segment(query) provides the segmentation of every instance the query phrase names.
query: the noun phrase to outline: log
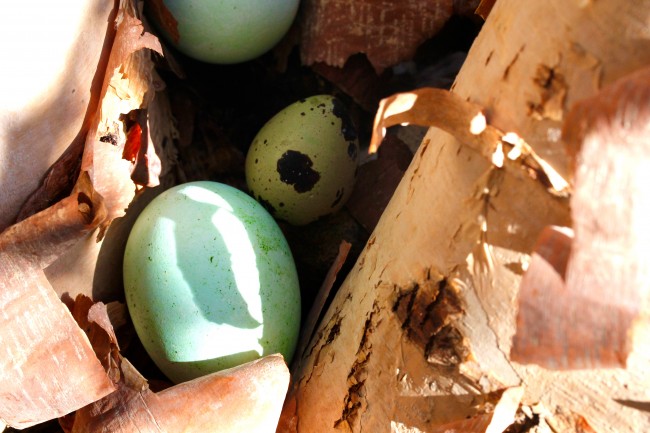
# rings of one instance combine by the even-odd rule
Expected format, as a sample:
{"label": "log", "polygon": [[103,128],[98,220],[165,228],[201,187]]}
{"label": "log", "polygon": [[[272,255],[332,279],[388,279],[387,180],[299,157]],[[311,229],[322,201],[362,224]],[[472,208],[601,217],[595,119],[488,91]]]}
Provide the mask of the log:
{"label": "log", "polygon": [[[556,194],[520,160],[520,170],[498,168],[484,151],[431,127],[364,250],[335,297],[309,345],[298,356],[293,383],[282,416],[278,432],[374,432],[503,431],[503,426],[517,422],[522,430],[559,431],[636,432],[650,430],[650,420],[643,409],[649,383],[650,357],[637,346],[630,355],[626,369],[554,371],[514,362],[508,358],[516,325],[516,298],[521,279],[529,263],[535,242],[546,225],[571,226],[569,199]],[[569,181],[570,159],[560,135],[566,111],[579,100],[593,95],[603,86],[650,63],[650,40],[646,29],[650,18],[650,3],[622,3],[615,0],[527,2],[501,0],[495,3],[452,89],[460,97],[483,107],[489,124],[500,131],[514,132],[525,140],[538,157]],[[507,411],[496,411],[508,396]],[[508,412],[505,421],[496,414]]]}

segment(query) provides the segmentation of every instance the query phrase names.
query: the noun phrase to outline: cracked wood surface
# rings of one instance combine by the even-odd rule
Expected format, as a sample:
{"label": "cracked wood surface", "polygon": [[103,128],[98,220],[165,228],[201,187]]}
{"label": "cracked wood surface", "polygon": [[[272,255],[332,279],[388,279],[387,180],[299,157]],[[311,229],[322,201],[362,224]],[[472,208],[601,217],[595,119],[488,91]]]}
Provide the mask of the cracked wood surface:
{"label": "cracked wood surface", "polygon": [[[550,195],[543,184],[523,172],[498,169],[477,150],[470,149],[445,132],[431,128],[360,257],[340,289],[296,372],[278,432],[373,431],[435,431],[468,418],[483,426],[503,391],[523,387],[521,413],[529,422],[558,431],[638,432],[650,430],[650,418],[633,403],[647,400],[650,381],[647,358],[638,351],[632,353],[627,369],[557,372],[509,361],[508,356],[515,327],[515,301],[520,281],[539,233],[548,225],[570,225],[568,200]],[[502,0],[495,5],[454,86],[454,93],[486,108],[487,122],[502,130],[516,132],[561,173],[567,176],[569,163],[559,132],[565,111],[571,104],[596,92],[602,86],[650,61],[650,41],[642,26],[650,19],[650,5],[640,7],[609,0],[594,2],[566,2],[557,0],[523,6],[514,0]],[[437,305],[442,280],[460,302],[448,317],[447,350],[440,363],[409,325],[419,322],[426,328],[431,311],[426,305]],[[361,388],[354,368],[358,363],[361,346],[365,371]],[[417,296],[427,296],[423,309],[414,307]],[[372,332],[368,332],[368,319],[372,321]]]}

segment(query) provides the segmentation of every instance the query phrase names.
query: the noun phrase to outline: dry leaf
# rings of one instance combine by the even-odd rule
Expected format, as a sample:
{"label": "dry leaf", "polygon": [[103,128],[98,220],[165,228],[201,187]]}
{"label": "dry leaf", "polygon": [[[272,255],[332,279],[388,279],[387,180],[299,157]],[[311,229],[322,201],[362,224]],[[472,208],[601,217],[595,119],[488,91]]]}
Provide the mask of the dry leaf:
{"label": "dry leaf", "polygon": [[568,115],[563,134],[575,156],[575,182],[571,205],[574,234],[573,238],[551,230],[544,231],[538,242],[537,253],[522,281],[517,331],[511,356],[520,362],[535,363],[551,368],[587,368],[624,366],[631,347],[631,329],[640,309],[641,302],[650,290],[650,258],[648,251],[650,232],[647,222],[650,218],[650,195],[646,192],[650,179],[650,67],[618,81],[590,99],[578,103]]}
{"label": "dry leaf", "polygon": [[343,67],[348,58],[355,54],[364,53],[379,74],[388,67],[411,58],[420,44],[437,33],[451,16],[453,12],[453,0],[437,0],[433,1],[415,0],[390,1],[378,0],[361,0],[352,2],[337,0],[307,0],[302,3],[303,12],[302,23],[303,28],[301,54],[303,64],[310,65],[320,62],[337,67]]}

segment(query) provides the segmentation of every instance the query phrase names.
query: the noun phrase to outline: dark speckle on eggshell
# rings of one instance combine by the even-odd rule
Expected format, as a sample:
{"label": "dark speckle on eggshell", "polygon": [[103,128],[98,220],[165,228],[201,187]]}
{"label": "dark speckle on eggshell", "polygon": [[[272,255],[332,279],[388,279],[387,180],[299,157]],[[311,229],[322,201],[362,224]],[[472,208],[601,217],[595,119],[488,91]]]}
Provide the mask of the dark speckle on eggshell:
{"label": "dark speckle on eggshell", "polygon": [[281,181],[285,183],[293,186],[296,192],[300,193],[309,192],[320,179],[320,174],[312,168],[313,162],[309,156],[294,150],[287,150],[277,162],[277,171],[280,175]]}
{"label": "dark speckle on eggshell", "polygon": [[338,190],[337,189],[336,197],[334,201],[331,205],[330,207],[333,208],[335,208],[339,203],[344,195],[345,190],[346,189],[342,188]]}
{"label": "dark speckle on eggshell", "polygon": [[357,138],[357,132],[355,127],[350,117],[347,109],[343,103],[339,99],[335,98],[331,100],[333,105],[332,113],[336,116],[341,119],[342,124],[341,127],[341,131],[346,141],[355,141]]}

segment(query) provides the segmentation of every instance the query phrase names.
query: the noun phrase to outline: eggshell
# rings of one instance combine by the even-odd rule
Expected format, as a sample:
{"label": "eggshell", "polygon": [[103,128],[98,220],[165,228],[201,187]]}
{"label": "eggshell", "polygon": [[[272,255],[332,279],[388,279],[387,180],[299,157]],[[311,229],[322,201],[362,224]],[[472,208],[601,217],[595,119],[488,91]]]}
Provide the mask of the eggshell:
{"label": "eggshell", "polygon": [[247,184],[252,195],[276,217],[297,225],[306,224],[340,209],[350,196],[356,179],[359,149],[356,130],[343,103],[331,95],[316,95],[290,105],[270,119],[257,134],[248,151],[245,168]]}
{"label": "eggshell", "polygon": [[168,11],[164,11],[155,2],[151,2],[149,15],[163,36],[184,54],[199,60],[211,63],[228,64],[243,62],[258,57],[276,45],[289,29],[297,13],[300,0],[161,0]]}
{"label": "eggshell", "polygon": [[296,269],[288,244],[273,218],[252,198],[240,190],[215,182],[202,181],[183,184],[170,189],[155,198],[139,215],[128,238],[124,258],[124,280],[126,300],[135,329],[147,352],[162,371],[174,382],[180,382],[244,363],[272,353],[281,353],[289,362],[295,349],[300,325],[300,294]]}

